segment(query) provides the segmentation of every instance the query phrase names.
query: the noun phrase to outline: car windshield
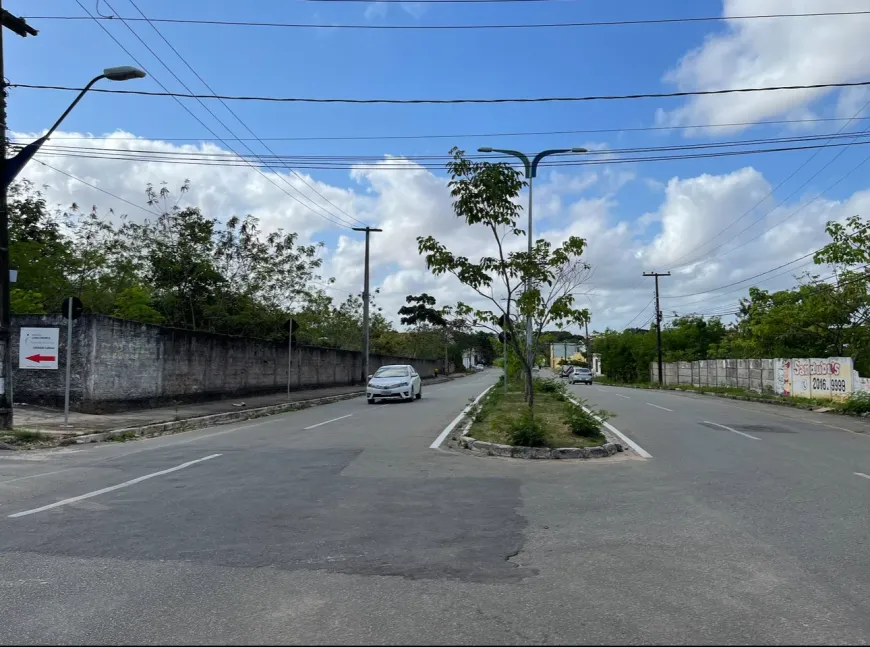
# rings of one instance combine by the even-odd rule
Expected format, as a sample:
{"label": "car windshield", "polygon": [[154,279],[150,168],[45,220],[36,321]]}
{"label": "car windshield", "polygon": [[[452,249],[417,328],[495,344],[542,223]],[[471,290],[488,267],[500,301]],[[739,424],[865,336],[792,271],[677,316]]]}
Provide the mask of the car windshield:
{"label": "car windshield", "polygon": [[574,370],[576,371],[574,372],[583,373],[588,373],[591,371],[587,368],[578,368]]}
{"label": "car windshield", "polygon": [[407,367],[399,366],[392,366],[388,367],[381,367],[374,375],[374,377],[381,378],[403,377],[407,377],[409,373]]}

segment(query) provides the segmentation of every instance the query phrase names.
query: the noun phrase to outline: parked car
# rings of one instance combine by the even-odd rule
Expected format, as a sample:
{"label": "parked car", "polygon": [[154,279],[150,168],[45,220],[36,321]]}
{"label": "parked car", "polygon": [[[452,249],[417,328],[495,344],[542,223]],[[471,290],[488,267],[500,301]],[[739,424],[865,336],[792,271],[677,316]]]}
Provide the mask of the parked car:
{"label": "parked car", "polygon": [[418,372],[410,365],[387,365],[380,368],[372,375],[368,376],[369,380],[367,386],[367,404],[374,404],[376,400],[385,400],[389,399],[405,401],[422,398],[422,383]]}
{"label": "parked car", "polygon": [[591,385],[593,382],[593,376],[590,369],[583,367],[574,367],[569,379],[569,384],[574,384],[578,383]]}

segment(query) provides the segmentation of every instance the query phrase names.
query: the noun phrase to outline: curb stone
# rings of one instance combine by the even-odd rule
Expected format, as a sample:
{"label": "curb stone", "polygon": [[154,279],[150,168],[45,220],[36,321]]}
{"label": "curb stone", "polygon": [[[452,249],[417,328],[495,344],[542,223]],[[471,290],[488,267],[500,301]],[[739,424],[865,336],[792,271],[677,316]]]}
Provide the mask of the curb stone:
{"label": "curb stone", "polygon": [[506,445],[477,440],[464,434],[460,441],[460,446],[472,451],[481,453],[491,456],[507,457],[532,460],[555,459],[574,459],[605,458],[624,451],[624,447],[619,443],[606,443],[600,446],[585,448],[576,448],[572,447],[560,448],[530,447]]}
{"label": "curb stone", "polygon": [[[366,393],[362,390],[354,392],[279,404],[262,407],[189,418],[175,421],[156,423],[140,426],[123,428],[63,439],[59,444],[63,445],[96,443],[107,441],[113,437],[133,435],[137,438],[147,438],[163,436],[215,426],[275,415],[360,397]],[[456,379],[456,377],[432,379],[426,386],[444,383]]]}

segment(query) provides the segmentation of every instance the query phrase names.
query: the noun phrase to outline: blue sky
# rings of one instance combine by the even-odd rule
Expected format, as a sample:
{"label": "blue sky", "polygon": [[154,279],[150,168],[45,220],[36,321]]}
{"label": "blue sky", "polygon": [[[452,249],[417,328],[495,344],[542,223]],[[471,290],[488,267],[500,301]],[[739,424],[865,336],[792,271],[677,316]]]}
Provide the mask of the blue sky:
{"label": "blue sky", "polygon": [[[735,27],[720,23],[529,30],[407,31],[245,28],[159,24],[161,31],[218,93],[274,96],[428,98],[553,96],[673,91],[679,84],[666,78],[686,54],[718,35],[727,40]],[[680,110],[689,100],[669,99],[524,105],[388,106],[234,103],[232,107],[260,137],[326,137],[478,133],[646,127],[656,125],[656,111]],[[321,23],[440,24],[560,22],[722,15],[723,2],[710,0],[593,2],[589,0],[470,6],[466,4],[414,5],[254,0],[250,2],[138,0],[137,5],[150,17]],[[462,137],[439,139],[269,142],[275,152],[305,155],[444,155],[454,144],[471,151],[482,145],[536,149],[582,145],[617,147],[676,145],[681,143],[837,131],[842,121],[801,126],[756,126],[741,130],[687,134],[678,130],[519,137]],[[571,200],[608,200],[606,223],[633,222],[664,207],[661,187],[674,177],[725,176],[751,165],[772,188],[812,155],[812,151],[745,157],[614,166],[610,172],[632,172],[633,178],[620,186],[600,181],[582,196],[571,193],[564,178],[583,176],[583,169],[560,170],[562,210],[541,213],[542,227],[567,227],[572,221]],[[10,82],[80,86],[106,66],[135,63],[92,21],[33,20],[40,36],[22,39],[6,32],[6,75]],[[212,137],[171,99],[90,94],[65,121],[63,131],[98,134],[121,130],[151,139]],[[743,72],[730,78],[729,61],[690,63],[679,80],[693,86],[741,85],[741,77],[793,83],[870,79],[862,61],[786,75],[756,32],[740,36],[758,47]],[[34,133],[50,124],[72,97],[66,93],[12,88],[9,99],[9,127],[15,132]],[[849,112],[845,94],[831,92],[815,100],[753,111],[748,120],[838,116]],[[160,90],[153,76],[173,91],[185,91],[118,20],[104,24],[140,61],[153,77],[124,84],[125,88]],[[826,187],[867,155],[862,146],[853,146],[792,199],[793,203]],[[76,2],[7,0],[7,9],[19,15],[86,15]],[[823,3],[733,0],[725,11],[752,13],[819,10]],[[145,23],[132,25],[195,92],[206,90]],[[312,175],[317,181],[364,195],[371,190],[345,171],[320,171]],[[838,151],[822,151],[804,171],[774,194],[784,199]],[[742,119],[741,98],[728,98],[695,114]],[[867,185],[865,169],[843,182],[825,197],[844,201]],[[630,237],[638,245],[649,245],[662,234],[666,219],[651,218]],[[808,18],[775,23],[783,39],[788,29],[808,29]],[[215,101],[209,104],[240,136],[248,135]],[[127,0],[108,0],[121,16],[139,15]],[[228,134],[194,103],[189,106],[220,135]],[[861,4],[850,0],[833,0],[824,7],[835,10]],[[317,236],[334,249],[338,244],[338,232],[330,231]],[[381,279],[402,266],[398,260],[381,268]],[[828,53],[825,40],[807,45]],[[848,130],[863,130],[866,122],[852,122]],[[97,3],[103,14],[114,13],[104,1]],[[88,11],[95,13],[94,0],[82,0]],[[543,172],[540,184],[551,182],[549,172]],[[841,24],[854,26],[856,19],[848,18]]]}

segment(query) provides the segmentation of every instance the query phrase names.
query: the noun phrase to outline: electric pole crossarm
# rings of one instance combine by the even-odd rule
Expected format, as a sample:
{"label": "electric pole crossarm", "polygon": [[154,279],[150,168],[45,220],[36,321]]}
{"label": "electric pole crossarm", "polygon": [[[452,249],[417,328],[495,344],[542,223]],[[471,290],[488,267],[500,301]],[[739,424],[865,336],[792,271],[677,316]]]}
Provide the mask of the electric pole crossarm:
{"label": "electric pole crossarm", "polygon": [[664,385],[663,376],[663,362],[662,349],[661,328],[662,314],[660,309],[659,288],[659,277],[671,276],[670,272],[665,273],[649,272],[644,272],[643,277],[655,277],[655,314],[657,338],[658,379],[660,387]]}

